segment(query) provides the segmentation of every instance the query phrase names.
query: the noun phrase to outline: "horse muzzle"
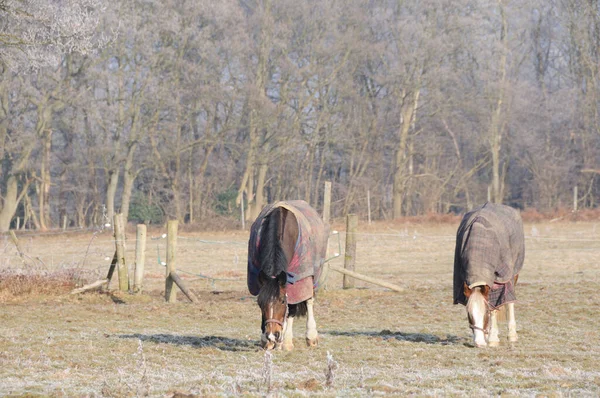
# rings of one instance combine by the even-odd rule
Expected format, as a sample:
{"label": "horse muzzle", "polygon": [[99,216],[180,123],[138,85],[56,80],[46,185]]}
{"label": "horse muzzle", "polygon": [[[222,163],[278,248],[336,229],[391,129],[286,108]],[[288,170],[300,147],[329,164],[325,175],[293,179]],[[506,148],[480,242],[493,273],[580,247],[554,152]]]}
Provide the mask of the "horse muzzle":
{"label": "horse muzzle", "polygon": [[274,349],[280,347],[283,341],[283,333],[279,332],[272,333],[266,332],[261,335],[261,345],[263,349],[268,350]]}
{"label": "horse muzzle", "polygon": [[282,327],[280,331],[276,331],[268,330],[272,328],[268,328],[261,336],[261,346],[267,350],[271,349],[276,348],[282,344],[284,335],[285,325],[285,321],[281,322],[273,319],[266,320],[266,324],[273,323],[277,324]]}

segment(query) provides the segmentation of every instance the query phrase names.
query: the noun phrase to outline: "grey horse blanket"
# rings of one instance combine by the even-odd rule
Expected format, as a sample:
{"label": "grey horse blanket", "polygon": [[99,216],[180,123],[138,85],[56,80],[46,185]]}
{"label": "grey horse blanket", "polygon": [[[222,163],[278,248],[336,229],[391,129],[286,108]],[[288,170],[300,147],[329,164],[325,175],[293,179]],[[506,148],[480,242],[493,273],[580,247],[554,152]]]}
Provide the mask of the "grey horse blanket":
{"label": "grey horse blanket", "polygon": [[288,284],[286,290],[289,304],[296,304],[312,298],[314,292],[318,287],[317,285],[326,253],[329,233],[329,226],[325,224],[317,212],[306,202],[302,200],[293,200],[274,203],[265,207],[251,226],[248,253],[248,264],[247,283],[249,291],[252,295],[258,295],[260,288],[258,284],[258,277],[260,270],[258,261],[257,250],[259,243],[260,231],[264,218],[276,208],[281,207],[291,211],[298,223],[298,237],[292,259],[288,259]]}
{"label": "grey horse blanket", "polygon": [[466,298],[463,291],[464,281],[470,288],[487,284],[490,288],[488,301],[491,308],[497,308],[507,303],[516,301],[514,286],[515,278],[523,267],[525,250],[524,245],[524,236],[522,220],[518,211],[508,206],[488,202],[482,206],[468,213],[463,217],[457,232],[454,265],[454,304],[466,304]]}

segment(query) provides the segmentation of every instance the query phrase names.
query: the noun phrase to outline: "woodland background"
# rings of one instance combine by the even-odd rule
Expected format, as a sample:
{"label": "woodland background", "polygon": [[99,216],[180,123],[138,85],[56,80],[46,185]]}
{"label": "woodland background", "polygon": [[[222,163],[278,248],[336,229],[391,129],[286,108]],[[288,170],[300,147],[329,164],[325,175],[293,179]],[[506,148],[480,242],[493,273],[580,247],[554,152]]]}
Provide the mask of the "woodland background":
{"label": "woodland background", "polygon": [[459,213],[487,200],[544,211],[573,206],[573,187],[578,187],[578,208],[597,208],[600,195],[600,0],[384,0],[378,1],[214,0],[83,0],[0,0],[0,232],[19,225],[44,230],[59,226],[66,215],[70,227],[88,227],[102,224],[118,211],[134,222],[162,223],[168,218],[194,225],[224,225],[239,222],[241,197],[248,221],[269,201],[301,198],[320,209],[325,181],[333,181],[333,218],[354,212],[365,215],[368,191],[374,219],[390,219],[430,213]]}

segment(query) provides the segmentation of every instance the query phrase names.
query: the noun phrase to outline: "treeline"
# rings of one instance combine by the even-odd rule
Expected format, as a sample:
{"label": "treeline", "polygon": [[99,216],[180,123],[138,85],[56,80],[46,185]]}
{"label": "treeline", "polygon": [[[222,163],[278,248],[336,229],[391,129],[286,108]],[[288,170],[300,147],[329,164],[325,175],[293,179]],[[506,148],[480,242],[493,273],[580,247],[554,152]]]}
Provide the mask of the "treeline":
{"label": "treeline", "polygon": [[111,39],[97,54],[63,53],[61,65],[28,73],[3,67],[0,85],[0,140],[1,178],[0,230],[7,230],[17,222],[42,230],[61,225],[66,217],[70,226],[84,227],[103,224],[119,211],[131,220],[156,223],[172,217],[187,223],[239,219],[241,202],[249,220],[269,201],[301,198],[320,208],[325,181],[332,181],[333,216],[365,212],[368,192],[373,218],[388,219],[434,212],[460,212],[488,200],[541,211],[573,205],[573,190],[577,187],[579,208],[596,208],[600,192],[600,0],[552,0],[384,0],[380,1],[212,0],[118,1],[109,2],[101,15],[98,34]]}

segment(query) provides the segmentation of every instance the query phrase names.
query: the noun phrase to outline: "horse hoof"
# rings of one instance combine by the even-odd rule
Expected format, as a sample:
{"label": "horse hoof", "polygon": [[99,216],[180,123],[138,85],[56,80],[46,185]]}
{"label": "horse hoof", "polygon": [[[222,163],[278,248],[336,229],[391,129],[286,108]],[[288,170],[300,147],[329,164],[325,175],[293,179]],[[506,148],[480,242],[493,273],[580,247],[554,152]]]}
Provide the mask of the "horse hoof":
{"label": "horse hoof", "polygon": [[314,347],[318,345],[318,338],[314,339],[312,339],[306,338],[306,343],[308,347]]}
{"label": "horse hoof", "polygon": [[282,350],[288,351],[292,351],[294,347],[293,343],[289,343],[289,344],[284,343],[281,347],[284,349]]}
{"label": "horse hoof", "polygon": [[498,347],[500,345],[499,341],[490,341],[489,343],[488,341],[488,346],[493,347]]}
{"label": "horse hoof", "polygon": [[517,342],[518,338],[517,335],[509,335],[508,337],[508,341],[511,342]]}

